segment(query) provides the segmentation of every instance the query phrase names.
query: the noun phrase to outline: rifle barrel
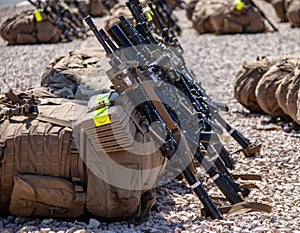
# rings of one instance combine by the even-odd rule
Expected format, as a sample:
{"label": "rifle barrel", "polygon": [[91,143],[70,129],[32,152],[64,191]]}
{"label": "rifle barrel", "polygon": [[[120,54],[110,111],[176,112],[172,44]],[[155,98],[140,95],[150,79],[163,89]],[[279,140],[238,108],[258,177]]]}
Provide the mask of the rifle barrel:
{"label": "rifle barrel", "polygon": [[93,32],[99,42],[100,42],[104,49],[107,55],[109,55],[113,53],[112,51],[106,43],[102,36],[98,30],[96,26],[93,21],[89,15],[87,15],[84,19],[85,21]]}

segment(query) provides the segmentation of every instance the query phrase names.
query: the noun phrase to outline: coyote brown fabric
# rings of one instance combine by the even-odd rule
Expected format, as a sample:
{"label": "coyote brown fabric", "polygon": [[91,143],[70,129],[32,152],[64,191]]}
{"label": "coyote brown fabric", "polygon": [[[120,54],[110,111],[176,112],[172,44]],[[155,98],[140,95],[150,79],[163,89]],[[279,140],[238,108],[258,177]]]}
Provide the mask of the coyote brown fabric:
{"label": "coyote brown fabric", "polygon": [[272,0],[272,4],[279,18],[283,21],[289,21],[291,25],[296,27],[300,27],[300,1],[298,0]]}
{"label": "coyote brown fabric", "polygon": [[261,112],[262,110],[258,104],[256,98],[255,91],[257,84],[260,80],[263,75],[269,70],[269,68],[281,59],[280,57],[273,58],[261,57],[257,57],[257,60],[253,61],[245,61],[239,71],[236,77],[234,88],[234,95],[237,100],[246,108],[252,112]]}
{"label": "coyote brown fabric", "polygon": [[286,16],[288,20],[291,24],[291,25],[296,27],[300,27],[300,1],[298,0],[285,0],[285,2]]}
{"label": "coyote brown fabric", "polygon": [[196,5],[199,0],[192,0],[189,2],[188,3],[186,7],[186,15],[189,20],[192,20],[192,16],[195,9]]}
{"label": "coyote brown fabric", "polygon": [[285,0],[272,0],[271,2],[275,10],[278,17],[283,21],[288,21],[286,15]]}
{"label": "coyote brown fabric", "polygon": [[88,11],[91,16],[98,17],[102,17],[108,14],[111,8],[114,8],[112,7],[120,1],[116,0],[108,0],[110,1],[104,0],[89,0],[88,9]]}
{"label": "coyote brown fabric", "polygon": [[200,0],[196,4],[192,16],[192,20],[194,28],[200,33],[215,33],[219,34],[234,33],[248,33],[261,32],[265,31],[265,26],[264,21],[260,13],[254,8],[244,3],[242,9],[236,9],[236,1],[232,0],[210,0],[206,1]]}
{"label": "coyote brown fabric", "polygon": [[114,25],[119,23],[120,22],[119,17],[122,15],[124,15],[125,18],[130,19],[132,18],[132,15],[130,11],[124,3],[125,2],[121,2],[117,4],[110,10],[110,11],[108,16],[105,19],[104,24],[104,28],[106,31]]}
{"label": "coyote brown fabric", "polygon": [[[281,82],[276,91],[275,96],[279,106],[285,113],[289,115],[291,113],[289,113],[291,106],[287,106],[287,99],[290,91],[288,90],[295,88],[293,87],[294,77],[296,73],[297,75],[297,63],[300,62],[300,60],[295,59],[295,65],[294,63],[295,70],[284,78]],[[294,107],[296,106],[293,107],[296,109],[298,109]]]}
{"label": "coyote brown fabric", "polygon": [[264,74],[264,75],[260,80],[257,85],[255,92],[258,104],[264,112],[271,115],[275,117],[279,116],[284,118],[286,115],[279,105],[276,99],[275,94],[278,87],[282,81],[288,74],[292,73],[295,68],[295,64],[293,59],[286,59],[271,67],[268,72]]}
{"label": "coyote brown fabric", "polygon": [[298,124],[300,124],[300,119],[297,115],[299,111],[299,103],[300,83],[300,63],[298,63],[296,68],[295,69],[292,74],[291,81],[290,85],[288,86],[287,93],[287,99],[286,101],[287,111],[290,117]]}
{"label": "coyote brown fabric", "polygon": [[[64,99],[44,99],[38,108],[40,113],[38,117],[35,114],[27,116],[20,115],[11,117],[4,120],[0,127],[2,153],[1,162],[2,166],[0,192],[0,207],[1,211],[7,211],[14,182],[14,178],[16,174],[24,174],[45,175],[64,178],[72,181],[73,176],[79,180],[84,184],[85,178],[83,163],[78,153],[73,155],[71,161],[71,138],[72,130],[67,125],[72,125],[72,120],[77,115],[73,113],[75,107],[70,103],[58,104],[67,101]],[[76,110],[82,109],[80,105],[76,105]]]}
{"label": "coyote brown fabric", "polygon": [[109,65],[106,61],[106,57],[102,49],[94,48],[88,48],[90,49],[75,50],[58,55],[45,67],[41,76],[41,86],[46,87],[51,90],[52,93],[59,97],[73,99],[75,98],[80,99],[85,99],[95,94],[110,89],[111,83],[105,72],[109,69]]}
{"label": "coyote brown fabric", "polygon": [[76,203],[74,199],[75,194],[72,182],[65,179],[50,176],[32,175],[16,175],[15,177],[14,184],[11,196],[11,200],[9,210],[12,215],[26,217],[33,215],[33,216],[58,217],[76,217],[84,213],[84,203]]}
{"label": "coyote brown fabric", "polygon": [[[124,150],[106,153],[115,163],[99,164],[100,171],[105,174],[117,174],[116,165],[132,169],[139,169],[138,172],[145,170],[142,176],[123,176],[121,181],[126,181],[126,184],[140,184],[142,188],[135,190],[125,190],[103,181],[88,166],[83,161],[84,156],[80,156],[74,135],[74,123],[79,121],[87,113],[93,114],[87,106],[86,102],[61,98],[51,98],[31,97],[31,93],[47,95],[47,88],[40,88],[36,91],[32,89],[26,93],[15,94],[11,91],[0,99],[1,108],[0,117],[1,122],[0,127],[0,210],[2,214],[9,210],[11,214],[22,216],[28,216],[32,215],[52,217],[75,217],[87,211],[101,217],[129,219],[133,222],[139,223],[147,218],[151,209],[155,202],[155,196],[152,190],[162,166],[163,158],[158,150],[148,155],[138,154]],[[31,111],[17,110],[25,104],[37,106]],[[134,137],[137,142],[143,142],[147,139],[140,133],[136,133]],[[87,142],[83,147],[89,151],[93,150]],[[151,168],[160,168],[152,172]],[[81,134],[86,132],[75,131]],[[2,112],[7,109],[11,111]],[[95,125],[91,125],[94,130]],[[106,136],[111,137],[111,133]],[[52,97],[53,93],[48,94]]]}
{"label": "coyote brown fabric", "polygon": [[[121,107],[117,105],[109,108],[108,112],[111,119],[116,119],[109,125],[98,126],[95,130],[93,118],[95,117],[88,112],[80,117],[80,121],[77,122],[74,129],[74,137],[76,141],[85,141],[84,146],[78,146],[80,151],[88,168],[87,173],[88,186],[87,191],[87,202],[86,207],[88,211],[97,216],[113,218],[126,218],[134,216],[137,212],[133,222],[143,216],[147,216],[148,211],[154,203],[154,198],[148,199],[149,203],[145,206],[141,204],[140,200],[142,195],[146,192],[150,192],[155,185],[156,179],[161,171],[163,162],[163,158],[159,150],[149,151],[150,148],[155,148],[154,142],[150,141],[138,131],[135,131],[133,121],[138,122],[139,115],[135,116],[133,120],[124,114],[126,109],[130,112],[131,108],[118,109]],[[126,134],[126,139],[121,136]]]}
{"label": "coyote brown fabric", "polygon": [[43,20],[40,22],[36,22],[34,15],[34,10],[27,10],[6,20],[2,25],[0,29],[2,38],[8,41],[8,44],[12,45],[19,44],[24,44],[47,43],[58,43],[62,32],[54,25],[47,20],[47,16],[43,13],[41,13]]}
{"label": "coyote brown fabric", "polygon": [[284,113],[288,115],[288,108],[286,104],[287,104],[287,91],[289,86],[293,80],[293,73],[289,73],[291,74],[286,75],[284,79],[282,80],[277,89],[275,93],[275,95],[277,102],[279,106],[283,111]]}

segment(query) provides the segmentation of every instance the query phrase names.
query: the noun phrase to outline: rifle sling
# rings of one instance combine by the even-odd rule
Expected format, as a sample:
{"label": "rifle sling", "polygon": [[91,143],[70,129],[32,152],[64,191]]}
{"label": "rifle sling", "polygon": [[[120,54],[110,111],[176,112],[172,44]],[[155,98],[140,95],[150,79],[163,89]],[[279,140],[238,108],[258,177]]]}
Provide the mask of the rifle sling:
{"label": "rifle sling", "polygon": [[136,74],[140,79],[144,88],[151,101],[157,110],[159,114],[163,120],[166,124],[169,130],[170,129],[173,133],[179,130],[177,124],[175,124],[173,120],[170,116],[164,105],[161,102],[159,98],[152,88],[149,84],[147,79],[144,74],[142,74],[135,66],[134,71]]}

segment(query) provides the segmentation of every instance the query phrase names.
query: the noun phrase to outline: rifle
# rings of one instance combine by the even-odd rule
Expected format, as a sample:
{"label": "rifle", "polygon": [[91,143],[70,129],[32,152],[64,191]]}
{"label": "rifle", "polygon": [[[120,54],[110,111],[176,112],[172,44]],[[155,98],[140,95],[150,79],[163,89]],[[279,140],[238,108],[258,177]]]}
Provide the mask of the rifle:
{"label": "rifle", "polygon": [[76,0],[66,0],[66,2],[65,0],[66,4],[71,5],[72,5],[72,4],[76,6],[76,7],[79,11],[82,17],[85,17],[87,15],[86,11],[82,8],[81,4]]}
{"label": "rifle", "polygon": [[[139,111],[143,113],[147,119],[149,123],[160,121],[167,130],[167,137],[166,141],[156,132],[149,132],[153,137],[163,145],[160,148],[163,155],[169,159],[173,159],[175,151],[181,156],[175,160],[176,167],[180,168],[184,176],[192,187],[207,211],[212,218],[219,218],[220,216],[200,182],[194,176],[189,167],[182,166],[187,163],[184,159],[186,156],[186,151],[190,152],[187,141],[193,142],[192,138],[189,138],[187,134],[183,134],[179,126],[180,122],[175,119],[161,102],[160,97],[147,83],[147,81],[153,81],[154,73],[145,66],[141,67],[128,67],[126,59],[125,60],[112,53],[119,50],[109,48],[109,44],[113,44],[103,30],[98,31],[96,27],[90,18],[86,16],[85,20],[92,30],[98,40],[104,48],[108,56],[111,57],[111,64],[114,69],[106,72],[113,83],[117,92],[124,94],[126,91],[130,100],[134,103],[137,96],[145,99],[139,107]],[[222,174],[217,171],[209,161],[205,158],[201,152],[197,141],[195,142],[197,149],[194,156],[203,166],[209,175],[214,181],[230,202],[234,204],[242,201],[241,197],[238,193],[242,191],[234,181],[230,174]],[[120,44],[120,41],[127,45],[132,44],[119,27],[115,24],[112,31],[113,38],[119,38],[116,44]],[[126,70],[125,74],[125,78],[132,80],[127,82],[127,89],[124,84],[120,84],[120,71],[121,69],[124,77],[124,69]],[[128,83],[138,85],[133,89],[138,91],[138,93],[130,94]],[[184,140],[184,147],[180,146],[178,139]],[[244,190],[243,195],[249,194],[249,190]],[[134,49],[136,57],[140,53]],[[191,153],[186,157],[194,157]],[[131,55],[124,57],[133,57]],[[165,93],[159,93],[165,96]],[[157,76],[155,79],[159,79]]]}
{"label": "rifle", "polygon": [[[80,35],[76,28],[76,26],[72,25],[73,23],[72,16],[70,20],[67,19],[69,19],[65,13],[66,13],[62,6],[55,5],[51,4],[47,1],[46,2],[38,1],[36,3],[31,0],[27,0],[39,10],[44,11],[47,16],[47,20],[57,27],[62,33],[67,41],[73,41],[73,36],[77,37]],[[82,32],[85,34],[85,29],[84,31],[81,27]],[[69,15],[69,16],[72,15],[71,11]],[[48,7],[50,7],[50,10],[48,10]]]}
{"label": "rifle", "polygon": [[[163,155],[170,159],[172,158],[173,154],[177,151],[182,155],[180,160],[184,160],[189,156],[185,150],[187,148],[182,148],[178,142],[178,136],[184,141],[184,135],[173,121],[163,104],[159,101],[157,96],[150,86],[141,83],[147,79],[147,76],[137,67],[127,67],[126,63],[122,62],[121,58],[116,56],[109,47],[89,16],[84,19],[90,27],[94,34],[105,50],[107,54],[111,59],[112,70],[108,71],[107,73],[114,85],[118,94],[129,92],[129,100],[135,102],[134,98],[138,92],[139,96],[144,98],[149,101],[143,102],[139,107],[142,111],[149,122],[150,123],[157,121],[161,121],[167,132],[167,136],[166,140],[158,136],[156,138],[156,139],[164,142],[160,148]],[[205,209],[213,219],[221,219],[222,215],[209,196],[202,184],[195,176],[188,166],[184,168],[181,167],[183,175],[200,200],[203,204]],[[126,67],[125,78],[123,74],[123,80],[119,75],[115,76],[120,73],[120,67],[123,71]],[[122,82],[126,82],[127,89]],[[152,135],[159,135],[154,131]],[[179,165],[183,163],[179,162]],[[126,81],[122,81],[126,79]],[[185,160],[184,164],[186,164]]]}
{"label": "rifle", "polygon": [[[171,67],[176,70],[179,75],[179,79],[175,82],[167,75],[171,73],[166,71],[165,81],[172,83],[178,88],[185,93],[190,99],[197,111],[206,114],[207,119],[211,119],[217,121],[221,126],[225,128],[228,133],[240,144],[242,148],[242,152],[247,156],[252,156],[260,150],[261,145],[258,141],[251,143],[249,139],[244,136],[237,130],[233,128],[223,119],[219,113],[219,110],[228,111],[228,107],[224,104],[213,101],[206,93],[204,89],[200,85],[194,81],[195,77],[187,68],[183,58],[179,53],[184,53],[180,46],[178,46],[179,43],[177,39],[176,47],[179,52],[175,53],[174,51],[167,48],[167,52],[170,62],[175,60],[177,61],[167,66]],[[139,16],[132,0],[129,0],[129,2],[127,5],[133,16],[139,25],[143,24],[143,27],[137,27],[138,31],[143,35],[148,35],[152,33],[147,25],[147,22],[142,22],[143,18]],[[226,163],[228,167],[232,167],[232,165],[227,158]],[[159,44],[156,39],[151,39],[150,41],[155,44]],[[172,58],[177,57],[176,59]],[[209,124],[206,125],[209,127]],[[224,152],[224,149],[221,150]]]}
{"label": "rifle", "polygon": [[156,1],[152,2],[155,4],[157,10],[157,15],[159,15],[165,26],[165,27],[169,28],[170,33],[174,36],[177,35],[181,35],[181,29],[174,18],[172,14],[173,10],[167,3],[165,0],[161,1],[161,0],[160,1]]}
{"label": "rifle", "polygon": [[253,7],[257,9],[263,18],[267,21],[274,31],[278,31],[278,30],[274,25],[265,14],[254,2],[253,0],[246,0],[246,2],[247,2]]}

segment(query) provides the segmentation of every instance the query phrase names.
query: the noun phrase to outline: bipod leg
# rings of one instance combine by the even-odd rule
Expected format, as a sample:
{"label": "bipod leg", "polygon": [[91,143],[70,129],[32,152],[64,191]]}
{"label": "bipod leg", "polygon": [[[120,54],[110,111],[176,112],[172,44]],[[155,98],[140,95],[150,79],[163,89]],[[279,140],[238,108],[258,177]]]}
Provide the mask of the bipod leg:
{"label": "bipod leg", "polygon": [[193,190],[203,205],[206,212],[212,219],[222,219],[223,217],[221,213],[219,211],[216,205],[215,205],[205,189],[201,183],[195,176],[192,172],[187,166],[182,172],[182,173],[190,186]]}
{"label": "bipod leg", "polygon": [[243,201],[237,190],[230,185],[232,184],[228,182],[224,177],[224,176],[219,173],[213,166],[204,156],[200,150],[199,148],[198,148],[194,156],[205,170],[210,177],[211,178],[212,178],[214,182],[229,201],[232,204],[238,203],[242,201]]}
{"label": "bipod leg", "polygon": [[223,161],[220,157],[218,153],[214,150],[211,144],[207,143],[202,143],[202,144],[207,152],[207,153],[210,158],[210,162],[216,166],[218,170],[221,174],[225,174],[233,180],[234,180],[230,173],[226,167]]}
{"label": "bipod leg", "polygon": [[244,136],[237,130],[232,127],[221,117],[219,113],[214,113],[213,116],[213,118],[221,124],[226,130],[242,147],[243,148],[242,151],[246,156],[253,156],[261,149],[261,145],[259,141],[256,141],[256,142],[252,144],[249,139]]}
{"label": "bipod leg", "polygon": [[229,153],[222,144],[218,136],[215,132],[211,131],[209,132],[201,132],[200,135],[200,143],[211,143],[211,144],[215,149],[216,150],[223,161],[225,163],[226,167],[231,169],[234,167],[229,155]]}

